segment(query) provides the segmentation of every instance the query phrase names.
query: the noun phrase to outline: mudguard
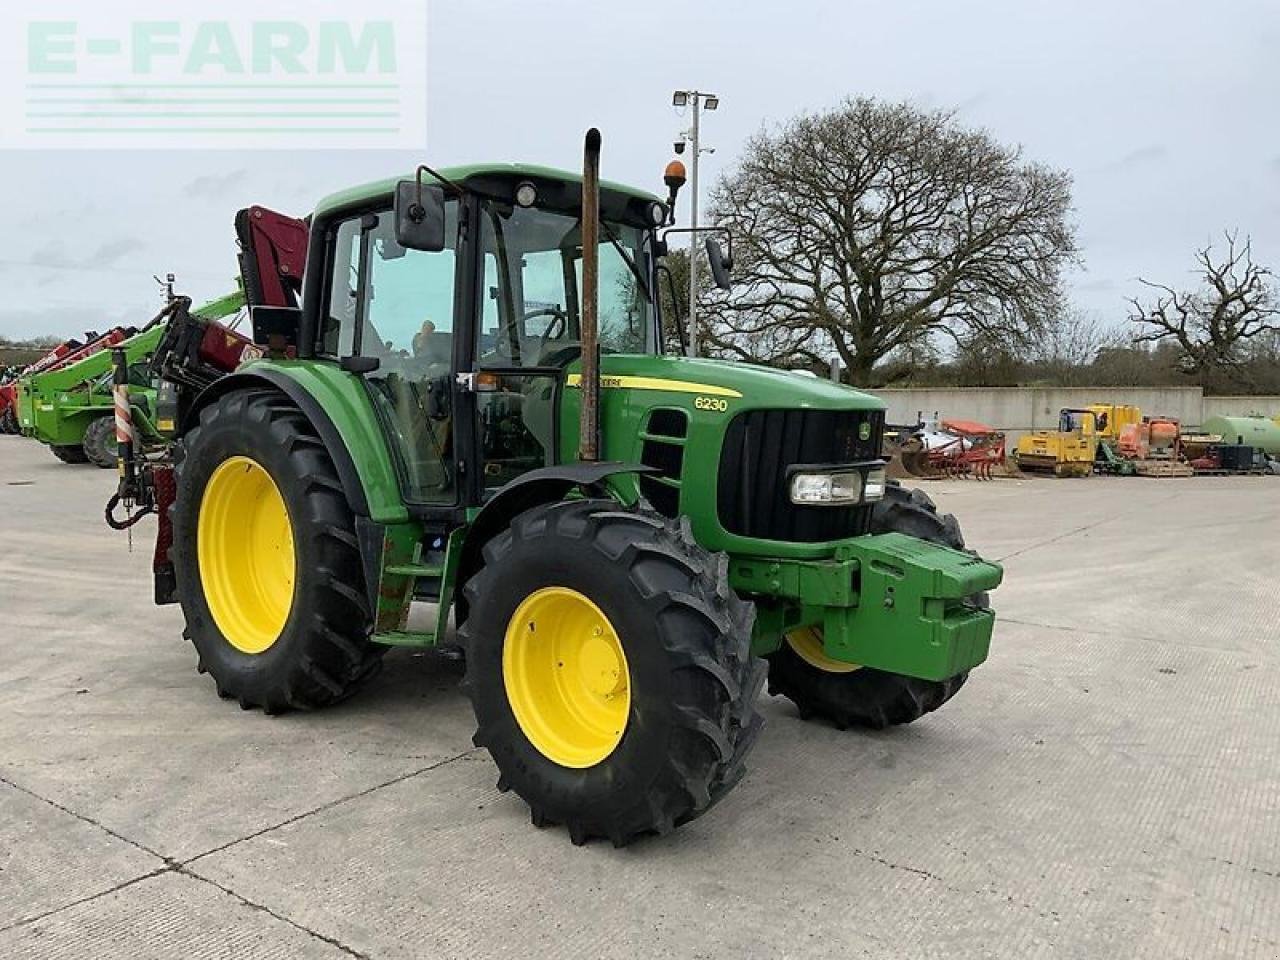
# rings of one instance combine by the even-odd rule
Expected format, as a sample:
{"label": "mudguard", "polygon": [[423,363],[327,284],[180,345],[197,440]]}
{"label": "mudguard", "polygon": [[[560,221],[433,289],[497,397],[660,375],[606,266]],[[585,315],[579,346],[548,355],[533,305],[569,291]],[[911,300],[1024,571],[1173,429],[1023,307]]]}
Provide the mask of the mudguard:
{"label": "mudguard", "polygon": [[[587,489],[598,488],[608,478],[619,475],[657,472],[657,468],[641,464],[617,462],[592,462],[554,465],[530,471],[510,483],[483,506],[473,520],[464,542],[458,577],[458,584],[464,584],[482,565],[482,550],[486,542],[509,525],[515,516],[539,504],[559,500],[575,488]],[[459,592],[458,604],[463,602]]]}
{"label": "mudguard", "polygon": [[368,517],[370,512],[367,498],[353,459],[335,424],[323,407],[303,386],[290,376],[269,368],[259,368],[248,371],[233,373],[218,380],[201,392],[186,414],[182,428],[182,434],[195,423],[201,409],[232,390],[256,387],[267,387],[277,390],[294,402],[315,428],[333,461],[349,505],[357,517]]}

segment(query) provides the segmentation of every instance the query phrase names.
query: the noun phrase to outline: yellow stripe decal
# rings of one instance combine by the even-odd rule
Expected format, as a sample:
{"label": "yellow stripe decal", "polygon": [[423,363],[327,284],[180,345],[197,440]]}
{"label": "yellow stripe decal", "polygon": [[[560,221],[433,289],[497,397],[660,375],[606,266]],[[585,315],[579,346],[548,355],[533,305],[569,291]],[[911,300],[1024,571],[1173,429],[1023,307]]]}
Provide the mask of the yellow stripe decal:
{"label": "yellow stripe decal", "polygon": [[[734,389],[719,386],[660,378],[637,376],[617,376],[601,375],[601,387],[605,389],[630,389],[675,392],[741,398],[742,394]],[[581,387],[581,374],[570,374],[566,382],[568,387]]]}

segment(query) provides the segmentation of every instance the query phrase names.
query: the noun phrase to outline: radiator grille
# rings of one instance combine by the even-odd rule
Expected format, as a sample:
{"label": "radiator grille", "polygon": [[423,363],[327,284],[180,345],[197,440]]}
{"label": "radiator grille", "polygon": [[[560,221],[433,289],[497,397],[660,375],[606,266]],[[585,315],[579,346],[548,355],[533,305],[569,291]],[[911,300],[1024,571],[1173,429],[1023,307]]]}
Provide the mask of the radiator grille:
{"label": "radiator grille", "polygon": [[879,458],[884,424],[883,411],[823,411],[788,409],[747,411],[735,417],[726,431],[719,467],[717,494],[719,519],[726,531],[743,536],[793,542],[821,542],[866,534],[870,529],[871,506],[835,507],[796,506],[790,502],[787,486],[787,468],[797,464],[840,464]]}

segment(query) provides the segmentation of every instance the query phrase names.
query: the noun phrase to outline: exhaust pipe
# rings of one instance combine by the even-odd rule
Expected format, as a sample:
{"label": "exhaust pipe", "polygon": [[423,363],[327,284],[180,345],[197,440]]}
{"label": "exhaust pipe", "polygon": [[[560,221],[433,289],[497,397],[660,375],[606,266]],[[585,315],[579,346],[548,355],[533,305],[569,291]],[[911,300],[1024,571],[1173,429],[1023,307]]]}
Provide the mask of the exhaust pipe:
{"label": "exhaust pipe", "polygon": [[582,354],[579,461],[594,462],[600,459],[600,387],[598,321],[599,201],[599,169],[601,145],[601,133],[593,126],[585,136],[582,193],[582,304],[580,337]]}

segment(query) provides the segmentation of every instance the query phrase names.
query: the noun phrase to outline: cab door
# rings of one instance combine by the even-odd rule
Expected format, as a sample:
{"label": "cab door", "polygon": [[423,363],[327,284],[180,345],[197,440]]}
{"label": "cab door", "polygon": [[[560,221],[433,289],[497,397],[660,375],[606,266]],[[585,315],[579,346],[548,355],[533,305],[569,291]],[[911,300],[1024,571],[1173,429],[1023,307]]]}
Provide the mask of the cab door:
{"label": "cab door", "polygon": [[396,243],[392,211],[367,212],[338,222],[331,231],[332,250],[327,300],[321,317],[317,353],[335,358],[360,357],[378,361],[363,377],[397,463],[403,498],[410,504],[446,506],[459,502],[457,468],[454,452],[454,366],[455,296],[461,267],[457,255],[457,202],[447,204],[446,233],[449,245],[439,253],[407,249]]}

